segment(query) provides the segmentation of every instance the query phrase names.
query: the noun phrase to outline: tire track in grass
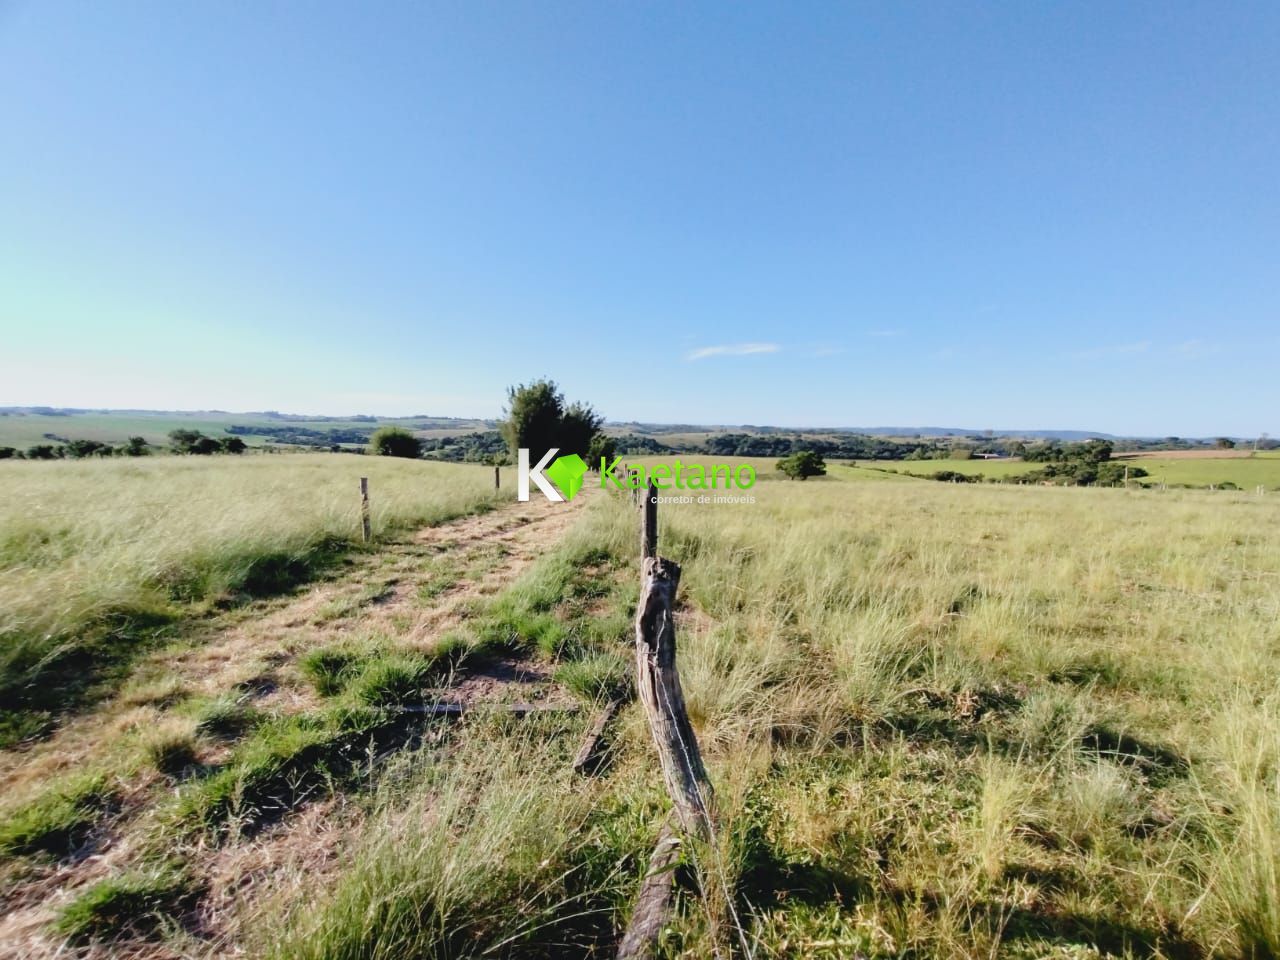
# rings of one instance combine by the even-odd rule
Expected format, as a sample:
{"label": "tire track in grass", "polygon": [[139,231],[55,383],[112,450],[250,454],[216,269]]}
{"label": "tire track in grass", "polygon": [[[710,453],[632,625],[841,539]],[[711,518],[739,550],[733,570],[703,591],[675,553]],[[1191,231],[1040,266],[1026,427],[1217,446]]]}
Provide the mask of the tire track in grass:
{"label": "tire track in grass", "polygon": [[[52,781],[101,760],[106,747],[136,738],[172,717],[190,716],[186,708],[202,699],[233,696],[264,712],[280,715],[300,714],[320,707],[322,701],[296,667],[297,658],[310,649],[367,632],[385,633],[398,643],[428,647],[442,632],[462,621],[473,603],[502,590],[559,541],[578,519],[585,497],[557,505],[541,497],[396,537],[349,558],[337,574],[292,594],[226,611],[199,625],[183,644],[148,656],[116,698],[65,725],[50,740],[0,756],[0,791],[13,798],[36,797]],[[65,949],[62,938],[48,927],[61,908],[89,885],[117,872],[150,820],[136,805],[126,817],[98,826],[97,854],[77,862],[36,863],[4,893],[13,908],[0,925],[0,954],[52,958]],[[221,914],[234,930],[229,901],[241,899],[222,887],[232,865],[254,857],[239,844],[210,851],[195,871],[211,883],[204,903],[217,906],[197,919],[201,928]],[[315,824],[296,814],[317,804],[307,803],[248,842],[251,849],[276,850],[261,866],[270,874],[272,864],[291,861],[294,844],[316,844]],[[553,685],[548,675],[536,670],[508,669],[501,665],[474,685],[486,700],[501,700],[504,685],[525,692]],[[232,747],[201,736],[197,761],[212,767],[228,760]],[[144,765],[119,776],[160,787],[159,800],[171,791],[166,779]],[[128,955],[169,956],[164,945],[128,942]],[[324,833],[335,846],[343,832],[335,828]],[[214,930],[212,940],[225,942],[225,932]]]}

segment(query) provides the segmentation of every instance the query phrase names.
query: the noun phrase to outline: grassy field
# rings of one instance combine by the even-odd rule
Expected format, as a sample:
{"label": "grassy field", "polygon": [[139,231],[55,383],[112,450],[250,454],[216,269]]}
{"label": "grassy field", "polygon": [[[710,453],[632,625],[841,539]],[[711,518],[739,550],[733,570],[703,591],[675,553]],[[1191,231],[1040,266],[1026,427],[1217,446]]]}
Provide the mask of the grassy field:
{"label": "grassy field", "polygon": [[100,462],[0,462],[0,698],[8,736],[25,733],[98,682],[100,672],[128,657],[148,637],[169,632],[176,621],[236,596],[269,593],[307,578],[360,538],[358,476],[370,477],[373,524],[376,530],[441,521],[497,503],[490,468],[298,453],[252,459],[156,458]]}
{"label": "grassy field", "polygon": [[[688,706],[716,789],[717,843],[689,846],[678,874],[678,912],[661,943],[663,957],[1276,957],[1280,948],[1280,500],[1228,493],[942,485],[833,465],[829,478],[783,483],[763,461],[752,504],[662,506],[660,553],[682,563],[679,663]],[[21,751],[1,754],[0,896],[11,910],[0,943],[38,957],[96,942],[125,955],[307,958],[611,956],[667,808],[644,718],[633,704],[622,714],[602,776],[575,778],[568,766],[598,700],[625,687],[636,580],[634,506],[589,486],[573,504],[516,504],[417,533],[385,516],[382,543],[314,586],[211,612],[203,635],[175,639],[135,659],[116,692]],[[68,472],[80,485],[79,527],[115,524],[112,495]],[[472,703],[466,719],[408,722],[391,708],[441,698]],[[353,522],[345,477],[316,512],[344,530]],[[505,697],[552,708],[518,720],[490,707]],[[458,492],[469,491],[466,468],[387,463],[387,469],[451,471]],[[239,461],[221,482],[243,490],[257,461]],[[193,498],[187,474],[172,473],[167,503]],[[5,596],[6,607],[42,585],[29,577]],[[32,502],[5,517],[0,532],[27,521]],[[465,496],[442,512],[472,511],[483,501]],[[289,525],[260,513],[248,529]],[[53,465],[101,472],[130,464]]]}
{"label": "grassy field", "polygon": [[[1280,458],[1261,453],[1246,457],[1172,457],[1146,456],[1126,461],[1149,472],[1140,482],[1147,484],[1163,483],[1172,486],[1206,487],[1231,482],[1250,492],[1260,483],[1270,490],[1280,490]],[[980,475],[985,478],[1000,479],[1019,476],[1037,469],[1044,465],[1020,460],[945,460],[926,461],[861,461],[859,465],[905,474],[929,475],[938,471],[952,471],[971,476]]]}

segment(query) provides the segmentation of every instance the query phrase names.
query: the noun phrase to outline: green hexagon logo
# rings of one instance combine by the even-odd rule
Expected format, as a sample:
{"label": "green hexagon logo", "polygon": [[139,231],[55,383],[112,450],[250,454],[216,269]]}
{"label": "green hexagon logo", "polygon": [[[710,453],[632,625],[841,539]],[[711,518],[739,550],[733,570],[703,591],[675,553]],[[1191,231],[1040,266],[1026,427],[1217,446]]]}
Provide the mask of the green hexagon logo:
{"label": "green hexagon logo", "polygon": [[587,465],[578,454],[568,454],[557,458],[552,464],[543,470],[543,474],[553,482],[567,500],[572,500],[582,487],[584,478],[588,469]]}

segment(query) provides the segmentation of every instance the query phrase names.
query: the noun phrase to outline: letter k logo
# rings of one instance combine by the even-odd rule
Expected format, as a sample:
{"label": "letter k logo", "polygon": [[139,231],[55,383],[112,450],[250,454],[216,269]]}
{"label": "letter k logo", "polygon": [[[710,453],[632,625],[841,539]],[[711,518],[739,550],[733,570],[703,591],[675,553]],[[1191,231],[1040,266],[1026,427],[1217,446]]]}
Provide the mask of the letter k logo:
{"label": "letter k logo", "polygon": [[521,447],[518,451],[518,501],[528,501],[530,497],[530,479],[551,502],[562,502],[563,498],[542,473],[558,452],[558,448],[550,448],[531,470],[529,463],[529,450]]}

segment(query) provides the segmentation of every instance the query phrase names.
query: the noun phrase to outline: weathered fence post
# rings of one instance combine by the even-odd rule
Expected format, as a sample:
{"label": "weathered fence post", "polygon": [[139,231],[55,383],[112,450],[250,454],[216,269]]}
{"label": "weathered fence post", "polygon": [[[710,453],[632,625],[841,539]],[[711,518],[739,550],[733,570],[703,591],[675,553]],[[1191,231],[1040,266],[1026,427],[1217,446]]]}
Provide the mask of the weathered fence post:
{"label": "weathered fence post", "polygon": [[368,490],[368,477],[360,477],[361,509],[363,542],[368,543],[371,538],[371,531],[370,510]]}
{"label": "weathered fence post", "polygon": [[711,823],[709,807],[711,788],[692,726],[689,720],[676,666],[676,642],[673,610],[680,576],[680,566],[656,555],[643,559],[643,579],[635,626],[637,692],[652,733],[664,778],[683,832],[702,838],[709,837]]}
{"label": "weathered fence post", "polygon": [[500,490],[500,467],[495,464],[494,467],[494,490]]}
{"label": "weathered fence post", "polygon": [[714,840],[710,803],[712,791],[688,715],[676,667],[674,607],[680,576],[680,566],[656,555],[656,490],[649,486],[643,513],[642,585],[635,626],[637,692],[651,730],[666,786],[673,801],[673,818],[664,825],[648,865],[630,922],[619,945],[618,960],[654,957],[662,929],[669,920],[673,907],[674,869],[681,845],[677,833],[706,840]]}
{"label": "weathered fence post", "polygon": [[657,521],[657,489],[651,481],[645,493],[643,508],[641,530],[641,553],[642,561],[656,556],[658,530]]}
{"label": "weathered fence post", "polygon": [[673,886],[672,875],[679,854],[680,842],[669,821],[664,827],[650,859],[630,921],[619,946],[617,960],[633,960],[652,956],[662,930],[671,915]]}

